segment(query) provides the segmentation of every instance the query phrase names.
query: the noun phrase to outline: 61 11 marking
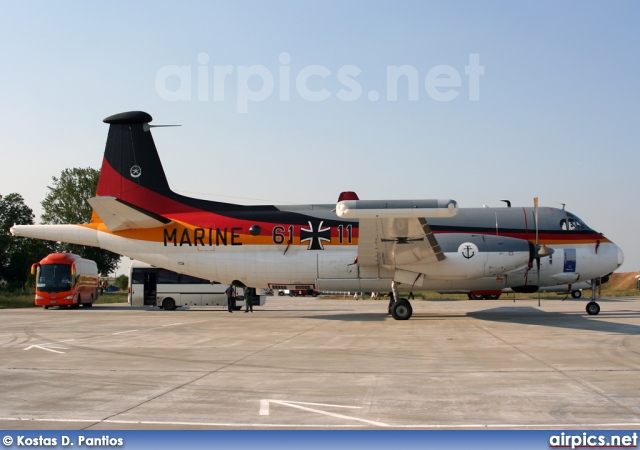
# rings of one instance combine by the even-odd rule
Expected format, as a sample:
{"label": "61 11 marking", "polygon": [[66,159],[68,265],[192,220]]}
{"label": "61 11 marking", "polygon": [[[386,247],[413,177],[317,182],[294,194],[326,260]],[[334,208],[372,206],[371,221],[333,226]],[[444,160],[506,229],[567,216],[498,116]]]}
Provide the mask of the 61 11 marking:
{"label": "61 11 marking", "polygon": [[347,237],[347,243],[350,244],[352,243],[352,225],[350,224],[345,227],[344,225],[340,225],[337,227],[339,232],[339,244],[343,244],[344,238],[344,233],[346,227]]}
{"label": "61 11 marking", "polygon": [[[288,232],[288,242],[293,244],[294,240],[294,226],[290,225],[286,229],[285,226],[276,226],[273,228],[272,237],[274,244],[284,244],[285,242],[286,234],[284,233]],[[341,225],[337,226],[338,232],[339,244],[344,244],[346,239],[346,244],[352,244],[353,235],[352,230],[353,229],[352,224],[345,225],[347,226]]]}

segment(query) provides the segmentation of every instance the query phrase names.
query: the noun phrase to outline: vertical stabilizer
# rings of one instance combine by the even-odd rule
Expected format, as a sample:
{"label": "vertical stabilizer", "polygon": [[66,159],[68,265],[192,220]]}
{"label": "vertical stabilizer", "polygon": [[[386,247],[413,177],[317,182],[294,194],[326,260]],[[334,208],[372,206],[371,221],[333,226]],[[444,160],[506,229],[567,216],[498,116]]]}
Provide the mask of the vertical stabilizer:
{"label": "vertical stabilizer", "polygon": [[155,145],[150,130],[149,122],[153,121],[150,115],[141,111],[132,111],[114,115],[106,118],[104,122],[110,125],[101,172],[96,194],[100,196],[112,196],[129,203],[143,207],[158,197],[154,193],[164,197],[172,195]]}

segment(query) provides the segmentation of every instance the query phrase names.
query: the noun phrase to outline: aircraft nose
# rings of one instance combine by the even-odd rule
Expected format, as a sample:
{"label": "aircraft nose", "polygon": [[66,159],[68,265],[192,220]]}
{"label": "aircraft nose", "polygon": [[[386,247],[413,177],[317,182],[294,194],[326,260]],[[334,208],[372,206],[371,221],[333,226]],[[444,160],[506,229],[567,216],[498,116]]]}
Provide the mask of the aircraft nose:
{"label": "aircraft nose", "polygon": [[623,264],[624,260],[624,254],[620,247],[616,246],[617,247],[618,261],[618,268]]}

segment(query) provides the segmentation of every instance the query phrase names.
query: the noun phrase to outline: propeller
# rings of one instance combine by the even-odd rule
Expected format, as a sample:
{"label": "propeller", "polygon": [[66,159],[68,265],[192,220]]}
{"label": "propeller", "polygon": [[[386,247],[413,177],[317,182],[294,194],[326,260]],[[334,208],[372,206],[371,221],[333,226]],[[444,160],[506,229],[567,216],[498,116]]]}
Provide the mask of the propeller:
{"label": "propeller", "polygon": [[535,230],[535,254],[534,258],[536,261],[537,276],[538,298],[538,306],[542,305],[541,304],[540,283],[541,258],[549,256],[553,253],[553,249],[546,248],[546,245],[540,245],[539,238],[539,216],[538,197],[534,197],[534,208]]}

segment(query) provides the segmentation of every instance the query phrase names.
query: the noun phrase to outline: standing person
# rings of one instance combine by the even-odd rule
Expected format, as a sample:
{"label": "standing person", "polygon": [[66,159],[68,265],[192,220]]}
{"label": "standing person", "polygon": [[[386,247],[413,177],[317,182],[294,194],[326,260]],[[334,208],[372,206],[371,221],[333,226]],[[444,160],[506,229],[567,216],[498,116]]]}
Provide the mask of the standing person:
{"label": "standing person", "polygon": [[245,313],[251,312],[252,314],[253,310],[253,300],[255,289],[253,288],[245,288]]}
{"label": "standing person", "polygon": [[233,285],[229,285],[225,292],[227,296],[228,306],[228,313],[232,313],[235,306],[235,289]]}

